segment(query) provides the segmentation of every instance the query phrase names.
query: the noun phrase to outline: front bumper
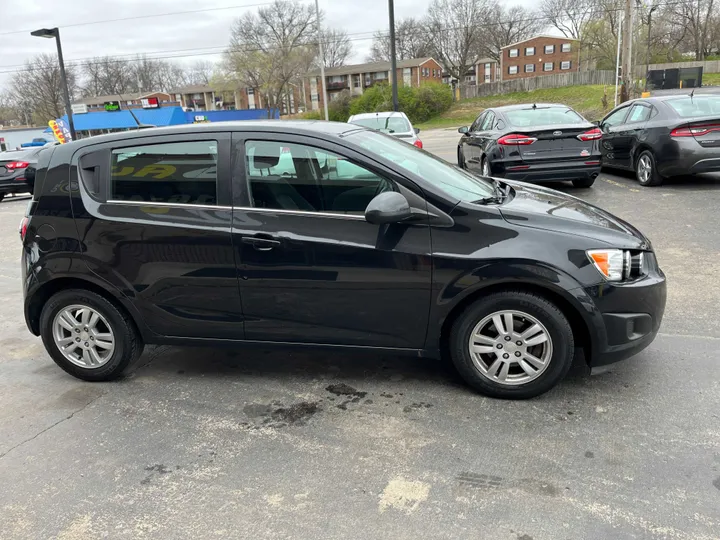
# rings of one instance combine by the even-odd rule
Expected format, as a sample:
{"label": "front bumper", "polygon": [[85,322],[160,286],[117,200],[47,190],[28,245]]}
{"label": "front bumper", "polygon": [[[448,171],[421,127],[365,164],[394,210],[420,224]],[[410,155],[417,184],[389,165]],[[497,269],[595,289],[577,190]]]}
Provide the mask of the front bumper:
{"label": "front bumper", "polygon": [[634,282],[625,284],[617,284],[606,282],[584,289],[587,296],[591,299],[597,310],[595,319],[595,331],[589,362],[591,369],[623,360],[638,353],[644,349],[653,341],[659,330],[664,313],[666,301],[666,281],[664,275],[657,266],[654,256],[648,254],[647,258],[652,258],[652,268],[646,276]]}
{"label": "front bumper", "polygon": [[593,178],[597,177],[600,173],[601,167],[598,159],[598,165],[578,165],[576,162],[529,165],[527,169],[515,169],[507,166],[501,176],[507,179],[534,183],[541,182],[567,181],[571,180]]}

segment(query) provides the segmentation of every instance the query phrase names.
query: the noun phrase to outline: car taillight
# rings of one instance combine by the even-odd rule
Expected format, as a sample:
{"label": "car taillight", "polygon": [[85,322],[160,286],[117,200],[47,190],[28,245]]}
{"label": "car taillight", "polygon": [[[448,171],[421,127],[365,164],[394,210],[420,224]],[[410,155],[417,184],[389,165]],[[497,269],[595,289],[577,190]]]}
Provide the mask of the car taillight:
{"label": "car taillight", "polygon": [[15,162],[11,162],[7,163],[4,165],[6,169],[10,170],[23,169],[28,167],[29,166],[28,162],[17,161]]}
{"label": "car taillight", "polygon": [[676,128],[671,131],[670,136],[673,137],[687,137],[702,136],[713,131],[720,131],[720,125],[716,124],[710,124],[706,125],[699,125],[690,127],[686,127]]}
{"label": "car taillight", "polygon": [[416,139],[412,144],[418,148],[422,149],[423,148],[423,144],[421,140],[420,139]]}
{"label": "car taillight", "polygon": [[533,137],[525,135],[519,134],[510,134],[502,137],[496,142],[501,145],[528,145],[532,144],[538,140]]}
{"label": "car taillight", "polygon": [[30,218],[26,216],[24,217],[23,217],[20,223],[19,229],[19,233],[21,238],[21,241],[24,241],[26,235],[29,222]]}
{"label": "car taillight", "polygon": [[576,137],[582,141],[588,141],[600,139],[602,138],[602,132],[599,128],[595,128],[581,134]]}

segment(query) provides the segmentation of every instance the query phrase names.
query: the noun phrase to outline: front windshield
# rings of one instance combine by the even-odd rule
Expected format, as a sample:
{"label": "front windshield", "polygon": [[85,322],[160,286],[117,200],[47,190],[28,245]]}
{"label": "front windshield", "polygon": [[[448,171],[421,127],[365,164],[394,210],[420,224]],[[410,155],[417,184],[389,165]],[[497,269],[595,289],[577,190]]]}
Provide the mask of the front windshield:
{"label": "front windshield", "polygon": [[409,123],[401,116],[393,116],[379,117],[371,117],[355,119],[350,123],[389,133],[406,133],[411,131]]}
{"label": "front windshield", "polygon": [[474,202],[494,195],[494,187],[491,182],[474,176],[450,164],[443,160],[404,142],[377,132],[363,130],[352,133],[347,138],[373,153],[377,154],[394,162],[401,167],[421,177],[429,183],[433,184],[453,198],[468,202]]}

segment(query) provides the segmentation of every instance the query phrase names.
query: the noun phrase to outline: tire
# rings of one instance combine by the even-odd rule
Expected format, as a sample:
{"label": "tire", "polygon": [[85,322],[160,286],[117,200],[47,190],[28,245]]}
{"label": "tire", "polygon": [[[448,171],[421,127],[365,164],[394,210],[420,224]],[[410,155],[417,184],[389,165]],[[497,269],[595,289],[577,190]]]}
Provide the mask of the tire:
{"label": "tire", "polygon": [[594,183],[595,182],[595,178],[583,178],[579,179],[576,179],[572,180],[573,186],[577,188],[587,188],[591,187]]}
{"label": "tire", "polygon": [[5,195],[5,193],[0,193],[0,202],[4,199]]}
{"label": "tire", "polygon": [[[663,182],[663,177],[658,173],[654,156],[652,152],[648,150],[646,150],[640,153],[635,163],[635,171],[636,177],[640,185],[647,187],[654,186],[660,186]],[[649,171],[645,171],[649,166]]]}
{"label": "tire", "polygon": [[481,165],[481,169],[482,173],[481,176],[486,177],[492,177],[492,168],[490,163],[487,157],[483,157]]}
{"label": "tire", "polygon": [[463,153],[461,148],[459,146],[458,149],[457,156],[458,166],[462,169],[466,169],[466,167]]}
{"label": "tire", "polygon": [[[450,335],[449,346],[451,359],[459,373],[468,384],[481,393],[491,397],[507,399],[526,399],[535,397],[548,391],[564,378],[571,366],[574,353],[574,340],[572,330],[566,317],[558,307],[539,295],[517,290],[509,290],[489,295],[468,307],[453,324]],[[496,331],[492,317],[499,312],[513,312],[513,336],[508,336]],[[470,347],[471,336],[475,346],[484,349],[486,353],[471,354]],[[531,332],[523,339],[523,345],[519,346],[521,333],[527,330]],[[507,318],[501,314],[499,323],[506,325]],[[520,365],[517,355],[523,360],[528,369]],[[539,322],[538,331],[528,330]],[[487,334],[498,333],[497,338],[488,338]],[[503,370],[506,378],[504,383],[496,379],[503,377]],[[533,356],[532,362],[526,360],[528,353]],[[543,334],[546,338],[544,342],[533,343],[541,339]],[[503,348],[502,359],[499,352],[500,344]],[[541,366],[536,360],[545,360]],[[481,365],[485,366],[485,372],[481,369]]]}
{"label": "tire", "polygon": [[[109,381],[120,377],[125,369],[139,358],[143,349],[143,343],[135,326],[127,314],[121,311],[113,304],[98,294],[82,289],[69,289],[55,294],[48,300],[43,308],[40,319],[41,336],[46,349],[57,365],[69,374],[86,381]],[[72,353],[77,355],[86,354],[81,345],[89,344],[103,357],[97,362],[98,366],[84,367],[70,360],[60,349],[56,341],[58,331],[65,335],[74,336],[79,329],[78,337],[71,340],[79,341]],[[82,321],[82,313],[94,311],[98,316],[93,327],[92,320],[86,322],[85,328],[90,328],[90,333],[83,331],[82,324],[76,328],[68,328],[61,323],[59,313],[66,310],[70,313],[77,313],[75,321]],[[57,322],[62,328],[55,327]],[[107,348],[108,342],[113,346]],[[96,344],[93,336],[97,336]],[[90,310],[77,309],[78,307]]]}

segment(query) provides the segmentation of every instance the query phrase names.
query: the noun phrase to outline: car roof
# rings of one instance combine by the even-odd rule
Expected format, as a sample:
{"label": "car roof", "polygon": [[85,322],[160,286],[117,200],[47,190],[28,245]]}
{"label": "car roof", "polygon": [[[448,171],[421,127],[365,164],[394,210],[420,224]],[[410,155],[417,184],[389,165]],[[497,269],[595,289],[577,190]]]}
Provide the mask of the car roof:
{"label": "car roof", "polygon": [[359,126],[345,123],[308,120],[263,120],[261,121],[234,121],[175,125],[177,126],[146,128],[90,137],[69,143],[75,147],[114,141],[122,141],[151,136],[174,135],[223,131],[231,131],[245,132],[249,131],[273,133],[278,132],[310,135],[323,134],[331,136],[342,136],[347,133],[369,129]]}
{"label": "car roof", "polygon": [[383,118],[397,116],[404,118],[407,118],[403,112],[391,111],[381,111],[383,112],[366,113],[362,113],[350,116],[352,120],[358,119],[373,118]]}
{"label": "car roof", "polygon": [[527,103],[525,104],[517,104],[495,107],[488,108],[500,112],[515,110],[526,110],[535,108],[539,109],[554,108],[563,108],[568,109],[572,108],[564,104],[552,103]]}

